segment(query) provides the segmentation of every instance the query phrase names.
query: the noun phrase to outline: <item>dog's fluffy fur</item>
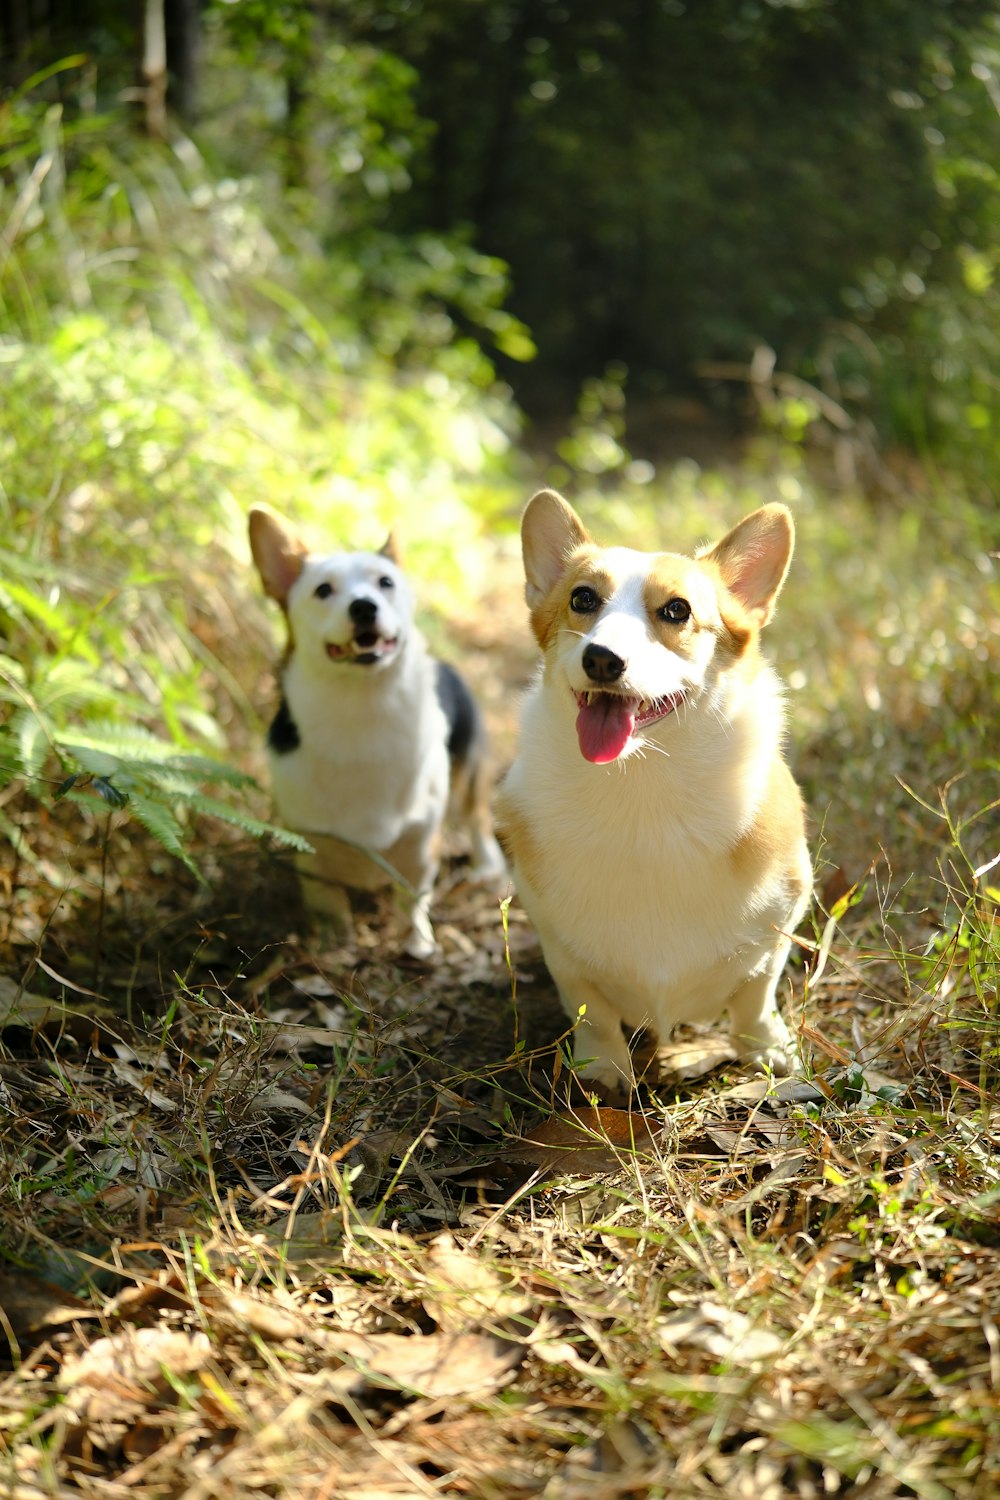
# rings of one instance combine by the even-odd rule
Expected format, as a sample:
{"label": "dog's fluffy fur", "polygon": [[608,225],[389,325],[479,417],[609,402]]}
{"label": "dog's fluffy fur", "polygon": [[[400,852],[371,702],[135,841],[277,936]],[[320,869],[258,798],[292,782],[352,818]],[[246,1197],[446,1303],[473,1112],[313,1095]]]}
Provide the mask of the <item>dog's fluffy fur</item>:
{"label": "dog's fluffy fur", "polygon": [[405,951],[424,959],[436,949],[429,908],[439,864],[442,826],[448,807],[469,831],[474,879],[499,879],[505,866],[491,827],[484,729],[472,698],[457,672],[432,657],[413,619],[414,599],[391,538],[382,551],[313,555],[280,517],[260,506],[249,517],[251,550],[266,592],[280,604],[288,622],[288,646],[280,674],[282,698],[267,738],[276,811],[287,826],[307,836],[316,853],[297,857],[304,898],[311,911],[329,918],[342,939],[352,932],[348,888],[371,890],[390,883],[389,866],[411,890],[400,900],[410,917]]}
{"label": "dog's fluffy fur", "polygon": [[530,501],[521,524],[528,606],[544,666],[525,703],[517,756],[498,797],[498,826],[521,901],[533,922],[565,1009],[576,1025],[574,1049],[580,1078],[616,1090],[634,1081],[629,1046],[622,1030],[648,1027],[663,1038],[677,1022],[713,1022],[725,1009],[739,1053],[783,1071],[790,1066],[793,1046],[774,997],[794,929],[807,907],[812,879],[800,793],[782,756],[783,712],[779,681],[759,653],[759,633],[771,616],[791,558],[794,526],[785,506],[766,505],[695,557],[596,546],[567,502],[550,490]]}

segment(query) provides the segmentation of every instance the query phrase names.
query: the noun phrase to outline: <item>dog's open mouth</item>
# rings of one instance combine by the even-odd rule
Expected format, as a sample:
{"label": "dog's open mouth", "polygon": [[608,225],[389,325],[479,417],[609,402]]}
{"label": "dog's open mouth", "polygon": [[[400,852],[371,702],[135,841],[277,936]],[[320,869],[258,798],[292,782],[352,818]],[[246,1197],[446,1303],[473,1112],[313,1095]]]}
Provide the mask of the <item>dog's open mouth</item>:
{"label": "dog's open mouth", "polygon": [[347,642],[343,643],[326,642],[326,653],[331,659],[348,661],[356,664],[369,665],[387,658],[394,653],[398,645],[398,637],[384,637],[373,631],[362,632]]}
{"label": "dog's open mouth", "polygon": [[585,758],[595,764],[604,764],[616,760],[637,730],[647,727],[673,711],[684,699],[682,692],[648,700],[602,690],[576,692],[578,711],[576,725],[580,749]]}

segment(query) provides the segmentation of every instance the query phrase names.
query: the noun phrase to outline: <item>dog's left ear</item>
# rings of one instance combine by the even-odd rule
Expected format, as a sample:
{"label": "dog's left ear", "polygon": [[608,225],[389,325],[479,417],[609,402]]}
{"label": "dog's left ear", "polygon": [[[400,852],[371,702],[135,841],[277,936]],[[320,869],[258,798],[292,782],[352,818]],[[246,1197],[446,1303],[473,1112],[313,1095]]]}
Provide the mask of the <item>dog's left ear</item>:
{"label": "dog's left ear", "polygon": [[305,545],[287,526],[284,521],[267,507],[259,506],[251,510],[249,516],[249,535],[252,554],[267,593],[285,609],[289,592],[300,574],[308,550]]}
{"label": "dog's left ear", "polygon": [[384,544],[379,550],[379,555],[385,557],[397,566],[401,566],[401,553],[399,543],[395,531],[391,530]]}
{"label": "dog's left ear", "polygon": [[526,582],[525,594],[529,609],[536,609],[563,575],[568,558],[576,548],[590,540],[589,534],[571,506],[555,491],[547,489],[535,494],[526,507],[521,524],[522,548]]}
{"label": "dog's left ear", "polygon": [[790,511],[781,504],[769,504],[746,517],[709,551],[699,554],[702,560],[714,563],[727,587],[760,626],[765,626],[772,617],[779,592],[787,574],[794,546],[794,527]]}

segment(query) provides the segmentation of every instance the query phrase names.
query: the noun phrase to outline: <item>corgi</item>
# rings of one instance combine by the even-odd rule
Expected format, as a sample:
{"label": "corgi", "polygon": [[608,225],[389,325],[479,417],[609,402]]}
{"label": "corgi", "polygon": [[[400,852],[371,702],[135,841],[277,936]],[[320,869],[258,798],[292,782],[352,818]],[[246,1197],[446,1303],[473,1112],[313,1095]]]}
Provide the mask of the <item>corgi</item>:
{"label": "corgi", "polygon": [[472,879],[501,881],[504,859],[492,832],[484,725],[466,685],[451,667],[434,659],[414,621],[414,598],[391,536],[381,551],[313,554],[281,518],[264,506],[250,510],[250,548],[266,593],[280,605],[287,623],[288,644],[280,671],[281,700],[268,733],[268,754],[275,807],[286,825],[307,838],[315,850],[296,859],[305,904],[313,914],[329,919],[339,940],[349,941],[353,932],[348,889],[374,890],[392,883],[409,920],[403,951],[426,960],[437,950],[429,909],[440,862],[442,826],[449,808],[467,828],[472,850]]}
{"label": "corgi", "polygon": [[779,679],[760,654],[760,632],[771,618],[793,551],[793,521],[784,505],[765,505],[695,557],[597,546],[565,499],[547,489],[534,496],[522,517],[522,543],[530,623],[544,657],[540,673],[525,699],[516,757],[498,792],[497,827],[519,898],[536,929],[546,963],[572,1022],[577,1077],[601,1090],[621,1091],[635,1082],[626,1035],[647,1027],[664,1039],[676,1022],[714,1022],[725,1009],[739,1054],[782,1072],[793,1066],[793,1043],[776,1005],[776,986],[813,887],[802,798],[782,755],[783,703]]}

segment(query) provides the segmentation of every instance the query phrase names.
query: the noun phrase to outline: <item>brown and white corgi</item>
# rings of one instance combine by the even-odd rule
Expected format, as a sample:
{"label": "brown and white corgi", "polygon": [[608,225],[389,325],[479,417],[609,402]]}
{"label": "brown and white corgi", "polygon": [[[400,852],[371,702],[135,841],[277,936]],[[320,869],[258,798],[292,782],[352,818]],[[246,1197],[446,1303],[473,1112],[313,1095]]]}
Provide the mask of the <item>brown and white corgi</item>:
{"label": "brown and white corgi", "polygon": [[391,538],[382,551],[312,554],[281,518],[265,507],[255,507],[249,515],[250,547],[266,592],[280,604],[287,621],[288,645],[280,672],[281,702],[269,730],[268,747],[274,801],[282,822],[308,839],[316,852],[296,856],[305,902],[313,912],[329,918],[341,940],[352,934],[348,889],[372,890],[389,884],[395,871],[409,922],[404,951],[424,959],[436,950],[429,909],[440,860],[442,826],[449,808],[468,830],[474,879],[501,880],[504,860],[492,832],[483,723],[466,685],[451,667],[434,659],[414,622],[414,597]]}
{"label": "brown and white corgi", "polygon": [[574,1029],[578,1077],[617,1090],[634,1080],[626,1030],[649,1027],[663,1039],[676,1022],[713,1022],[725,1009],[739,1053],[783,1072],[792,1064],[792,1041],[776,1005],[776,985],[813,884],[801,796],[782,755],[784,715],[780,682],[759,651],[760,630],[770,621],[793,551],[793,519],[782,505],[766,505],[695,557],[597,546],[565,499],[546,489],[531,499],[522,521],[522,539],[530,622],[544,654],[542,669],[525,702],[517,754],[498,797],[498,826],[520,900],[537,929],[545,959]]}

